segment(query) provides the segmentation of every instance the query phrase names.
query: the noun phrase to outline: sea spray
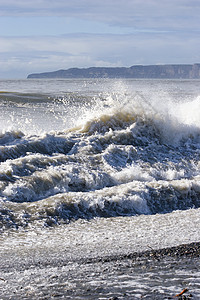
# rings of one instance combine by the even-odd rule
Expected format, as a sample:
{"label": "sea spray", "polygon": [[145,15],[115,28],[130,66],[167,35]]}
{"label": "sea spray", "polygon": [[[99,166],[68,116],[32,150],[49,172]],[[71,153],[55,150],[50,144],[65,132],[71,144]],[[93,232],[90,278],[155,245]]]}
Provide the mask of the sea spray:
{"label": "sea spray", "polygon": [[[13,130],[9,130],[11,119],[9,115],[2,126],[2,133],[0,139],[0,157],[1,161],[0,176],[0,198],[1,202],[0,219],[2,228],[32,226],[37,223],[48,226],[55,224],[68,223],[71,219],[102,217],[128,216],[144,214],[168,213],[178,209],[185,210],[199,207],[199,134],[198,111],[199,99],[197,94],[190,96],[190,102],[185,98],[181,100],[177,89],[165,82],[150,81],[146,82],[138,81],[85,81],[76,82],[72,89],[55,95],[56,91],[49,93],[47,98],[46,90],[37,95],[26,94],[22,92],[12,93],[10,97],[5,93],[0,94],[4,101],[3,106],[7,112],[11,112]],[[182,87],[181,82],[175,82]],[[62,84],[69,83],[62,80]]]}

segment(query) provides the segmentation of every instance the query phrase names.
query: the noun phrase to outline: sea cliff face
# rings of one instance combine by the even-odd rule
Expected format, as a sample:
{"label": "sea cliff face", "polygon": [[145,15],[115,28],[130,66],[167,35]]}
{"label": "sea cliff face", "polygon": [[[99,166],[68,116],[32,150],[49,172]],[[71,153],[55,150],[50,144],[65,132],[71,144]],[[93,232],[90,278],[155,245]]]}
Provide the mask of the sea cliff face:
{"label": "sea cliff face", "polygon": [[200,64],[192,64],[194,65],[186,64],[181,65],[175,64],[177,65],[146,65],[148,66],[139,65],[128,67],[102,67],[80,68],[72,68],[65,70],[61,70],[50,72],[30,74],[27,78],[152,78],[175,79],[200,79]]}

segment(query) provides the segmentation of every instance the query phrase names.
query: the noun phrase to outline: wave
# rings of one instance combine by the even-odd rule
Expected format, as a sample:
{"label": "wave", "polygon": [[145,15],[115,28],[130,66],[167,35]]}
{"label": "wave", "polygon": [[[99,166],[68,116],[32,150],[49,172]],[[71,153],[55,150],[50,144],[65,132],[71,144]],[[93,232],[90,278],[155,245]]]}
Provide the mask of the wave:
{"label": "wave", "polygon": [[1,207],[0,212],[0,220],[2,228],[8,228],[12,227],[16,228],[29,226],[34,223],[38,223],[47,226],[57,225],[81,218],[88,220],[95,217],[106,217],[127,216],[143,214],[170,213],[174,210],[185,210],[191,208],[196,208],[200,207],[199,192],[200,194],[199,177],[195,181],[185,180],[168,183],[160,181],[157,185],[154,183],[143,184],[139,181],[108,188],[108,187],[101,190],[86,192],[71,192],[59,194],[39,201],[27,204],[27,202],[21,203],[9,202],[6,207]]}
{"label": "wave", "polygon": [[[140,134],[144,139],[145,135],[148,138],[157,138],[160,143],[166,143],[170,145],[178,146],[180,142],[192,138],[195,142],[199,142],[200,126],[198,115],[198,110],[194,112],[192,101],[189,103],[185,103],[181,106],[175,103],[170,109],[162,110],[154,109],[152,105],[146,110],[141,105],[139,108],[134,104],[133,106],[127,105],[113,109],[103,110],[105,113],[99,112],[99,109],[91,114],[93,116],[88,117],[88,114],[80,119],[78,126],[68,130],[71,131],[78,131],[82,133],[92,134],[97,133],[104,134],[109,131],[117,131],[130,127],[136,140]],[[200,98],[194,100],[194,104],[198,103],[200,110]]]}
{"label": "wave", "polygon": [[200,126],[198,112],[200,108],[200,98],[198,97],[189,102],[169,101],[161,101],[161,94],[140,93],[136,91],[130,93],[120,88],[120,93],[104,93],[94,97],[89,93],[67,92],[61,97],[40,93],[0,93],[3,116],[1,124],[0,149],[0,228],[16,228],[30,226],[38,224],[47,226],[64,223],[80,218],[89,219],[96,217],[128,216],[132,215],[165,213],[180,209],[200,208],[200,189],[199,182]]}
{"label": "wave", "polygon": [[50,102],[55,99],[51,96],[52,95],[41,93],[24,93],[18,92],[0,91],[0,97],[1,107],[2,105],[7,106],[26,106],[41,103],[45,103]]}
{"label": "wave", "polygon": [[199,163],[199,127],[181,123],[176,120],[169,123],[169,115],[164,118],[162,114],[149,112],[145,114],[129,108],[113,111],[109,109],[107,112],[91,118],[75,128],[61,132],[55,132],[38,135],[28,135],[18,131],[4,132],[0,138],[0,158],[1,162],[0,171],[0,221],[2,228],[11,227],[28,226],[34,222],[49,225],[58,224],[79,218],[86,218],[120,216],[147,214],[164,213],[179,209],[200,208]]}

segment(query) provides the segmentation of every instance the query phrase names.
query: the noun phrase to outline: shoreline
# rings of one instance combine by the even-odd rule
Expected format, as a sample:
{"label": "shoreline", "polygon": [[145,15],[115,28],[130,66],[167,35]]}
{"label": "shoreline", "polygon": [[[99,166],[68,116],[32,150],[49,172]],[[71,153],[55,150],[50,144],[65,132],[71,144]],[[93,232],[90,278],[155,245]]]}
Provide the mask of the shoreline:
{"label": "shoreline", "polygon": [[95,262],[99,261],[104,262],[114,261],[118,260],[129,259],[135,260],[140,259],[147,259],[156,260],[165,259],[166,257],[177,258],[199,258],[200,256],[200,242],[191,242],[193,243],[184,244],[178,245],[180,246],[175,246],[157,249],[153,249],[154,248],[148,247],[152,249],[150,250],[143,251],[141,252],[134,252],[127,254],[121,255],[107,256],[100,258],[92,258],[87,261],[88,262]]}
{"label": "shoreline", "polygon": [[23,270],[9,270],[1,272],[0,281],[0,299],[38,299],[42,300],[47,299],[77,299],[75,300],[87,299],[94,300],[99,299],[122,300],[144,299],[148,300],[183,299],[187,300],[191,299],[195,300],[199,299],[200,293],[200,284],[199,273],[200,263],[199,259],[200,249],[200,241],[195,243],[185,244],[179,246],[160,249],[153,249],[141,252],[135,252],[127,254],[92,258],[80,259],[77,261],[62,261],[62,264],[53,262],[46,264],[37,264],[28,266]]}
{"label": "shoreline", "polygon": [[180,299],[190,299],[191,294],[193,300],[200,299],[200,247],[199,224],[200,208],[186,211],[178,211],[163,215],[145,215],[130,217],[106,218],[98,218],[90,221],[80,220],[53,228],[35,228],[24,231],[11,232],[0,237],[1,244],[0,249],[1,260],[0,265],[0,299],[15,299],[42,300],[46,299],[103,300],[113,299],[126,300],[142,299],[149,300],[163,300],[172,299],[182,291],[188,289]]}
{"label": "shoreline", "polygon": [[199,258],[200,254],[200,242],[194,242],[177,246],[158,249],[152,249],[140,252],[128,252],[124,249],[124,254],[104,255],[97,257],[88,257],[69,260],[68,258],[54,261],[52,257],[44,261],[37,259],[29,265],[25,264],[23,268],[1,270],[0,283],[0,299],[27,299],[32,300],[57,299],[94,300],[98,299],[105,300],[130,300],[139,299],[152,300],[183,299],[187,300],[191,299],[196,300],[200,298],[200,262]]}

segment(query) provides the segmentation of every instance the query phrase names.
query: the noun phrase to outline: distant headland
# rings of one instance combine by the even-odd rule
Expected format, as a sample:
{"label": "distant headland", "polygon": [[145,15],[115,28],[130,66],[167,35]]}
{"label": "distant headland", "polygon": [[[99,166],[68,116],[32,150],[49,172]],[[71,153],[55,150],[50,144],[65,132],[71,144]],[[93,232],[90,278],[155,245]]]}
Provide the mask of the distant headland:
{"label": "distant headland", "polygon": [[136,78],[168,79],[200,79],[200,63],[193,64],[177,64],[155,65],[137,65],[129,67],[100,67],[78,68],[72,68],[64,70],[60,70],[51,72],[29,74],[27,78],[88,78]]}

